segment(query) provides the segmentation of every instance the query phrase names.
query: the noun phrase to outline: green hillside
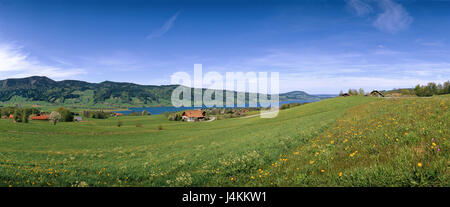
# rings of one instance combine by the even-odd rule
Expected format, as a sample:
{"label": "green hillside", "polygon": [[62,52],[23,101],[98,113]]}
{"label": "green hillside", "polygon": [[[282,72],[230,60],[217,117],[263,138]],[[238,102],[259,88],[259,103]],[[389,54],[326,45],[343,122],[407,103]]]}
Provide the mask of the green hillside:
{"label": "green hillside", "polygon": [[9,79],[0,81],[0,102],[15,104],[58,105],[63,105],[75,107],[106,107],[117,108],[133,106],[147,106],[170,105],[170,99],[172,91],[178,86],[173,85],[163,86],[146,86],[129,83],[120,83],[107,81],[100,83],[90,83],[82,81],[71,80],[59,81],[54,81],[46,77],[33,76],[28,78],[18,79]]}
{"label": "green hillside", "polygon": [[[178,85],[155,86],[151,85],[141,85],[130,83],[123,83],[107,81],[99,83],[90,83],[82,81],[73,80],[55,81],[45,77],[34,76],[27,78],[0,80],[0,105],[20,105],[24,106],[37,105],[42,107],[55,106],[64,106],[74,108],[96,108],[111,109],[135,107],[164,106],[171,106],[171,98],[172,92]],[[287,93],[280,94],[280,101],[291,100],[319,100],[323,98],[300,91]],[[247,92],[246,101],[250,98]],[[192,95],[191,100],[194,99]]]}
{"label": "green hillside", "polygon": [[[31,121],[27,124],[14,123],[10,120],[0,119],[0,186],[445,186],[450,187],[448,167],[449,132],[450,114],[448,108],[450,104],[450,96],[438,96],[430,98],[385,99],[370,97],[342,97],[329,99],[280,111],[279,117],[264,120],[258,117],[229,119],[194,123],[168,121],[163,115],[113,118],[76,123],[60,123],[54,126],[47,122]],[[124,124],[120,127],[116,127],[119,120]]]}

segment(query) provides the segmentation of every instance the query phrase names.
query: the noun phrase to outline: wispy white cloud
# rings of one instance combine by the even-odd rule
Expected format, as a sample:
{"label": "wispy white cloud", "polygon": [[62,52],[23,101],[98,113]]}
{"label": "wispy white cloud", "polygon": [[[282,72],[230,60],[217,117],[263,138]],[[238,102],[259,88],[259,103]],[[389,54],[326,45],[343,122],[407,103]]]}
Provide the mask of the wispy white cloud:
{"label": "wispy white cloud", "polygon": [[[358,16],[366,16],[375,13],[377,14],[373,22],[373,26],[379,30],[384,32],[391,33],[396,33],[403,30],[407,29],[413,21],[413,17],[411,17],[407,11],[402,5],[398,3],[393,0],[381,0],[377,1],[369,0],[347,0],[347,5],[353,13],[354,13]],[[373,4],[377,4],[381,11],[377,13],[375,11]]]}
{"label": "wispy white cloud", "polygon": [[156,30],[147,36],[148,39],[156,38],[161,36],[163,35],[171,29],[173,25],[179,14],[179,12],[176,13],[166,21],[162,27]]}
{"label": "wispy white cloud", "polygon": [[372,7],[368,2],[367,0],[347,0],[347,5],[352,12],[359,16],[363,16],[373,12],[373,8]]}
{"label": "wispy white cloud", "polygon": [[0,44],[0,79],[7,78],[12,78],[32,76],[36,75],[41,76],[46,76],[52,78],[58,79],[65,78],[71,78],[76,75],[84,74],[86,72],[84,70],[77,68],[63,68],[42,63],[39,61],[33,58],[27,53],[23,52],[23,48],[12,44]]}
{"label": "wispy white cloud", "polygon": [[413,21],[413,19],[408,13],[403,6],[391,0],[384,0],[379,3],[381,8],[383,9],[383,13],[379,14],[377,18],[374,23],[374,26],[380,30],[391,33],[395,33],[408,28]]}
{"label": "wispy white cloud", "polygon": [[376,89],[380,90],[396,88],[413,87],[417,84],[424,84],[431,81],[438,82],[444,82],[450,78],[450,61],[436,61],[425,59],[417,59],[411,54],[400,51],[389,50],[385,48],[385,50],[381,50],[377,49],[350,53],[326,53],[322,51],[307,50],[287,51],[272,51],[262,56],[250,58],[235,59],[230,61],[238,64],[216,65],[212,63],[204,64],[204,70],[223,72],[232,71],[257,71],[280,72],[280,90],[284,92],[296,90],[304,90],[311,93],[337,93],[341,90],[345,90],[349,88],[364,88],[366,91]]}
{"label": "wispy white cloud", "polygon": [[446,45],[444,41],[442,40],[429,40],[419,39],[421,38],[415,40],[416,45],[417,44],[428,47],[444,47]]}

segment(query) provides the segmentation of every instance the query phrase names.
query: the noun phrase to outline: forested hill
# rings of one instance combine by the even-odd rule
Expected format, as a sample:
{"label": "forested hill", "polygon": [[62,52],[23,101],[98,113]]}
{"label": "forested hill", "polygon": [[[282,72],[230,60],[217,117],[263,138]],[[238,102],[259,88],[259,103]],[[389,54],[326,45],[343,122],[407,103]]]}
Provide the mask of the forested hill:
{"label": "forested hill", "polygon": [[[109,81],[98,83],[91,83],[82,81],[74,80],[55,81],[46,77],[34,76],[28,78],[0,80],[0,102],[11,103],[39,102],[53,104],[63,104],[89,106],[93,106],[98,105],[116,107],[143,106],[169,106],[172,92],[178,85],[164,85],[160,86],[148,85],[141,85],[130,83],[113,82]],[[290,93],[280,94],[280,100],[305,99],[319,99],[319,97],[296,91],[295,94]]]}

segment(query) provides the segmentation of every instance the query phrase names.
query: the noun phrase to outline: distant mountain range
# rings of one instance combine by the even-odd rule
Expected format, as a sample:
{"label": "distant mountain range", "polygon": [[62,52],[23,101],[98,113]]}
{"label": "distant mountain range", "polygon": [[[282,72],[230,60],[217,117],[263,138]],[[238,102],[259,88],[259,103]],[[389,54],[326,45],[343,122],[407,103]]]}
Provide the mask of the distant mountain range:
{"label": "distant mountain range", "polygon": [[[65,105],[95,107],[123,107],[156,106],[171,106],[171,100],[170,102],[172,91],[179,85],[164,85],[160,86],[150,85],[141,85],[130,83],[115,82],[107,81],[99,83],[91,83],[83,81],[73,80],[55,81],[47,77],[35,76],[25,78],[0,80],[0,102],[12,104],[13,103],[20,104],[29,103],[59,105]],[[327,97],[312,95],[302,91],[294,91],[280,94],[280,101],[301,100],[319,100]]]}

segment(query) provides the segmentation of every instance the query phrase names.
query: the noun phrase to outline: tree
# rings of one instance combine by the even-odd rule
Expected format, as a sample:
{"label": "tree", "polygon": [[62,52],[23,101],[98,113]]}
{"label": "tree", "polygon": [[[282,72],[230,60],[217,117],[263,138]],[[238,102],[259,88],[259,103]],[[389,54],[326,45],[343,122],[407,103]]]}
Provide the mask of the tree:
{"label": "tree", "polygon": [[418,84],[418,86],[417,84],[414,90],[414,91],[417,96],[423,96],[423,91],[422,87]]}
{"label": "tree", "polygon": [[61,107],[60,108],[59,107],[57,111],[61,116],[61,121],[68,122],[72,122],[74,118],[74,117],[73,113],[69,110],[65,108]]}
{"label": "tree", "polygon": [[359,95],[365,95],[365,92],[363,88],[360,88],[359,91]]}
{"label": "tree", "polygon": [[450,81],[446,81],[444,84],[443,89],[443,94],[450,94]]}
{"label": "tree", "polygon": [[29,114],[27,114],[32,112],[31,111],[30,109],[28,113],[28,110],[27,109],[23,109],[22,114],[22,121],[23,123],[27,123],[29,122],[28,118]]}
{"label": "tree", "polygon": [[358,93],[356,89],[349,89],[348,92],[348,94],[353,95],[358,95]]}
{"label": "tree", "polygon": [[56,125],[57,122],[61,120],[61,114],[58,112],[55,111],[51,112],[49,119],[51,120],[54,125]]}
{"label": "tree", "polygon": [[22,122],[22,115],[21,110],[20,112],[17,108],[14,112],[13,117],[14,122]]}

